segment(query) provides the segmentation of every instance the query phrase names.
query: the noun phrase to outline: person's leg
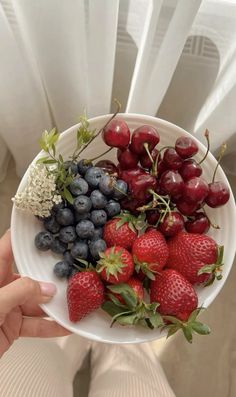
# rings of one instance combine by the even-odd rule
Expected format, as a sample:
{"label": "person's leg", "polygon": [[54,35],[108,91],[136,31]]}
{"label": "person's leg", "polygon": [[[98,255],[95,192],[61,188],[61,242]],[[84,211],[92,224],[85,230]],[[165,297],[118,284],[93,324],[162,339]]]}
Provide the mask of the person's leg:
{"label": "person's leg", "polygon": [[158,361],[152,349],[151,344],[131,345],[110,345],[93,343],[91,355],[91,380],[89,397],[173,397],[175,396]]}
{"label": "person's leg", "polygon": [[[88,342],[84,339],[74,335],[68,337],[56,340],[35,339],[23,338],[15,342],[13,346],[3,356],[0,360],[0,396],[9,397],[73,397],[73,379],[75,374],[79,369],[88,350]],[[79,390],[77,394],[79,397]]]}

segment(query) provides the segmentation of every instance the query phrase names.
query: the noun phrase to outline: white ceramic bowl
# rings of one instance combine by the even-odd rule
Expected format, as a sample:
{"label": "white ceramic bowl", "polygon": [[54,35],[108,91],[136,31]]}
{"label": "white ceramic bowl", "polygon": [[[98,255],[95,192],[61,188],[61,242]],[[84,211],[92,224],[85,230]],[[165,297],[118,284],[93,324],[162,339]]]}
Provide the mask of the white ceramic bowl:
{"label": "white ceramic bowl", "polygon": [[[54,275],[52,270],[59,257],[47,252],[39,252],[34,245],[34,237],[42,228],[41,224],[35,217],[20,211],[13,207],[11,226],[13,248],[16,264],[21,274],[26,275],[38,280],[51,281],[57,285],[57,293],[50,303],[43,305],[44,311],[52,318],[69,330],[84,337],[98,341],[110,343],[138,343],[157,339],[163,336],[158,330],[151,330],[140,327],[124,327],[117,325],[110,328],[110,317],[100,309],[76,324],[69,321],[66,300],[66,288],[67,282],[58,280]],[[217,281],[209,287],[197,289],[199,304],[208,307],[218,294],[223,286],[229,274],[234,258],[236,245],[233,237],[236,231],[236,210],[232,191],[229,202],[221,208],[213,210],[209,208],[207,212],[212,220],[221,226],[220,230],[211,229],[209,234],[220,244],[225,246],[223,277],[221,281]],[[119,115],[128,123],[131,131],[144,124],[149,124],[156,127],[160,134],[160,146],[173,145],[177,137],[181,135],[190,136],[186,131],[166,121],[149,116],[136,114],[123,114]],[[75,147],[77,124],[67,130],[62,134],[57,145],[57,151],[66,159],[72,152]],[[83,153],[83,158],[91,158],[104,151],[107,147],[99,136]],[[216,163],[215,159],[210,152],[203,166],[205,179],[210,182]],[[106,115],[90,119],[90,127],[98,129],[104,126],[110,115]],[[229,187],[228,180],[220,166],[217,172],[217,180],[224,181]],[[201,159],[206,149],[198,140],[199,151],[195,159]],[[24,188],[28,175],[27,170],[19,186],[18,192]],[[116,161],[116,149],[105,157]],[[36,157],[35,161],[42,153]]]}

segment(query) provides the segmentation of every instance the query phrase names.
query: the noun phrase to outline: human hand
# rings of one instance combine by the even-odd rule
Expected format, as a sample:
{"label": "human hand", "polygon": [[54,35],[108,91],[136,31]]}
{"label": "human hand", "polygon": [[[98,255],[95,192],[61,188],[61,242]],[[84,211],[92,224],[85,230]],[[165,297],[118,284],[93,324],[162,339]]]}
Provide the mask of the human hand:
{"label": "human hand", "polygon": [[8,350],[12,343],[21,336],[26,337],[56,337],[71,334],[69,332],[54,321],[44,318],[46,315],[38,304],[49,302],[56,291],[55,285],[51,283],[39,282],[26,277],[21,277],[17,274],[13,273],[12,267],[13,257],[10,238],[10,230],[0,239],[0,357]]}

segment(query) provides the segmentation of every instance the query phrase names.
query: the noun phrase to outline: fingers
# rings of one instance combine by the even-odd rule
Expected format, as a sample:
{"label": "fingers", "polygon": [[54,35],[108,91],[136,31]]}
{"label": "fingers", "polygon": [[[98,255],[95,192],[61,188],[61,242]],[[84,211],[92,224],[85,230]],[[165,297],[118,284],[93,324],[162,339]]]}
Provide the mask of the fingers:
{"label": "fingers", "polygon": [[14,307],[23,305],[29,301],[33,304],[45,303],[49,301],[56,292],[56,288],[54,284],[50,283],[39,282],[31,279],[27,277],[21,277],[0,289],[0,313],[5,314],[9,313]]}
{"label": "fingers", "polygon": [[8,230],[0,240],[0,285],[2,284],[9,274],[10,273],[13,260],[13,255],[12,251],[11,244],[10,230]]}
{"label": "fingers", "polygon": [[38,304],[32,304],[32,302],[27,302],[26,304],[22,305],[21,304],[21,308],[23,316],[34,317],[47,317],[47,315]]}
{"label": "fingers", "polygon": [[42,337],[40,338],[56,337],[65,336],[71,334],[71,332],[62,327],[54,321],[48,320],[50,319],[36,318],[23,318],[22,327],[21,326],[20,336],[27,337]]}

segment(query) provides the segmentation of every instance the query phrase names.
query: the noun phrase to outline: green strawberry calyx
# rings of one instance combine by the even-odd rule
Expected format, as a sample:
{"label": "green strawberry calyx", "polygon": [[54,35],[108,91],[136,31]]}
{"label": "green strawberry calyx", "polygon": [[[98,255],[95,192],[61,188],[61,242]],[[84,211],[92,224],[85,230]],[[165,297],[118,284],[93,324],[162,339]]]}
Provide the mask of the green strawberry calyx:
{"label": "green strawberry calyx", "polygon": [[127,265],[126,264],[122,262],[122,251],[116,251],[115,253],[115,247],[112,247],[110,253],[108,254],[104,252],[100,254],[100,258],[97,263],[97,267],[96,269],[98,273],[101,273],[105,268],[107,280],[111,274],[113,276],[118,280],[118,276],[119,274],[123,274],[123,268],[127,267]]}
{"label": "green strawberry calyx", "polygon": [[222,275],[223,258],[224,254],[224,246],[217,246],[217,259],[215,263],[213,264],[209,264],[205,265],[198,271],[198,275],[200,275],[206,273],[211,274],[211,276],[209,280],[205,283],[205,287],[206,286],[210,285],[216,280],[214,279],[221,280],[223,276]]}
{"label": "green strawberry calyx", "polygon": [[155,273],[159,273],[158,272],[151,269],[151,265],[153,264],[147,262],[143,262],[139,261],[135,255],[134,254],[133,258],[135,265],[135,269],[137,273],[141,270],[150,280],[155,280]]}
{"label": "green strawberry calyx", "polygon": [[123,283],[107,287],[110,291],[116,294],[120,294],[124,301],[123,305],[112,293],[108,293],[108,298],[111,299],[102,304],[102,309],[112,317],[111,328],[115,322],[116,322],[122,325],[134,325],[138,324],[147,327],[151,329],[158,328],[164,325],[164,323],[160,315],[156,310],[159,305],[158,303],[152,303],[148,304],[143,301],[140,301],[133,289],[127,284]]}
{"label": "green strawberry calyx", "polygon": [[119,220],[116,224],[116,229],[118,229],[123,225],[127,222],[129,227],[134,233],[141,232],[139,233],[144,232],[147,227],[146,217],[145,213],[142,213],[137,217],[133,215],[128,211],[123,211],[118,215],[113,218],[119,219]]}
{"label": "green strawberry calyx", "polygon": [[190,314],[190,315],[187,320],[188,321],[182,321],[175,317],[174,316],[164,315],[162,317],[165,322],[168,322],[162,328],[162,330],[168,330],[167,338],[168,338],[177,332],[177,331],[181,329],[186,339],[189,343],[192,343],[193,337],[193,333],[196,333],[200,335],[206,335],[210,334],[211,331],[209,327],[205,324],[199,321],[195,321],[198,315],[203,308],[201,307],[196,309]]}

